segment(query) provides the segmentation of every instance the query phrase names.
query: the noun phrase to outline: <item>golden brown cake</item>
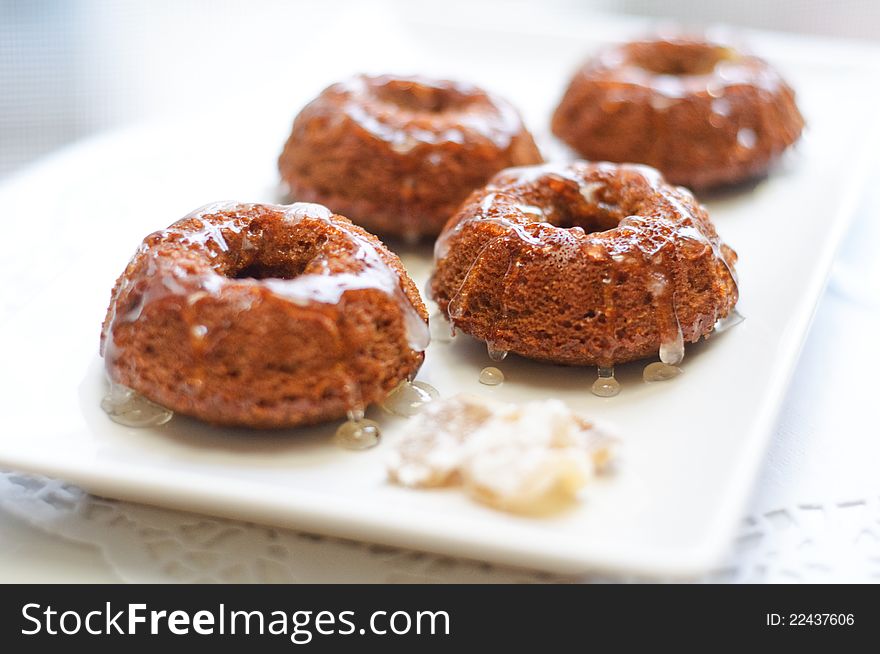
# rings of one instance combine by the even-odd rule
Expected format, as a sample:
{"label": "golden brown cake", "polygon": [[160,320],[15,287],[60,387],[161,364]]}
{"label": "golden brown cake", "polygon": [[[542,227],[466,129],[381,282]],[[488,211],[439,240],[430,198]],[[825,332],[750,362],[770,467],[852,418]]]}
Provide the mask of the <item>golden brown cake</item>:
{"label": "golden brown cake", "polygon": [[452,213],[471,191],[487,182],[493,174],[506,167],[541,162],[541,156],[515,109],[509,103],[469,84],[418,77],[379,76],[371,77],[361,75],[330,86],[298,114],[279,160],[280,173],[292,199],[322,203],[373,232],[415,240],[425,236],[436,236]]}
{"label": "golden brown cake", "polygon": [[680,38],[634,42],[604,49],[576,73],[552,119],[552,131],[590,161],[639,162],[658,168],[669,182],[699,189],[731,184],[762,175],[799,136],[805,124],[796,106],[794,92],[766,61],[723,45],[694,39]]}
{"label": "golden brown cake", "polygon": [[667,185],[657,171],[646,166],[575,162],[509,169],[496,175],[485,188],[475,191],[446,226],[437,243],[430,292],[455,327],[485,342],[496,352],[512,351],[525,357],[564,364],[605,366],[664,353],[663,360],[672,364],[681,359],[685,342],[694,342],[711,332],[717,320],[726,317],[739,299],[734,270],[735,252],[721,242],[706,212],[687,190]]}
{"label": "golden brown cake", "polygon": [[290,427],[329,421],[382,400],[398,383],[414,375],[422,363],[428,339],[426,310],[416,289],[397,258],[377,238],[320,205],[300,203],[286,206],[230,203],[209,204],[167,228],[147,236],[115,285],[103,328],[101,348],[110,381],[134,389],[155,403],[210,423],[261,428]]}

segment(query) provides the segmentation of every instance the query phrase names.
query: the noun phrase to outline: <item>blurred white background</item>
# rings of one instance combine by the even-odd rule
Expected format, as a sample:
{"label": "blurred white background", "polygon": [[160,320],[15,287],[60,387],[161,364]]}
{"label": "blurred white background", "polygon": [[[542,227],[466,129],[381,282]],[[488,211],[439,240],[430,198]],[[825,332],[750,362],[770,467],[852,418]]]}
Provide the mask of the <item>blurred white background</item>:
{"label": "blurred white background", "polygon": [[[719,23],[830,36],[880,39],[880,2],[869,0],[521,0],[502,2],[448,0],[433,2],[383,0],[372,2],[337,0],[287,2],[264,0],[191,0],[150,2],[127,0],[0,0],[0,178],[57,147],[104,129],[131,123],[205,111],[215,101],[229,102],[232,95],[240,102],[284,102],[285,88],[308,83],[318,89],[330,80],[310,80],[308,63],[316,57],[340,59],[340,68],[368,67],[370,33],[381,39],[383,28],[403,29],[423,21],[493,23],[532,26],[564,17],[574,25],[596,12],[637,14],[699,25]],[[348,47],[356,30],[358,47]]]}

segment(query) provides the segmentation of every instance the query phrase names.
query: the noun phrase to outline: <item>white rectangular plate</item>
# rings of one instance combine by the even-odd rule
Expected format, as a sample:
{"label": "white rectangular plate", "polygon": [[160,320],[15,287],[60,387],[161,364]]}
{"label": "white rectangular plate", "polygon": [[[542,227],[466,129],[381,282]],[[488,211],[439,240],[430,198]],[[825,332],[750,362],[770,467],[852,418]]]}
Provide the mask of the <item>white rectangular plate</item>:
{"label": "white rectangular plate", "polygon": [[[62,477],[102,495],[468,557],[566,572],[601,569],[654,574],[691,574],[707,569],[721,557],[741,514],[839,238],[867,170],[876,126],[876,98],[869,95],[877,71],[846,47],[763,34],[750,39],[755,48],[776,62],[796,89],[810,129],[794,153],[770,177],[751,187],[707,202],[722,237],[738,251],[743,324],[687,351],[683,376],[663,384],[643,385],[640,364],[624,366],[617,375],[624,389],[617,398],[601,399],[588,392],[595,371],[543,365],[512,357],[501,364],[508,382],[492,389],[478,384],[478,371],[488,363],[483,348],[468,337],[431,345],[419,377],[447,394],[470,392],[512,401],[557,396],[588,415],[615,426],[624,443],[617,473],[592,485],[572,510],[545,518],[524,518],[487,509],[454,490],[414,491],[387,484],[382,459],[408,423],[371,410],[387,437],[377,449],[360,453],[338,450],[328,442],[336,426],[270,434],[212,428],[179,416],[163,428],[136,430],[113,424],[98,407],[105,385],[97,352],[99,328],[114,279],[143,235],[212,200],[277,201],[275,160],[294,112],[321,86],[356,66],[374,71],[407,69],[470,79],[510,98],[540,136],[572,68],[600,42],[625,35],[632,25],[595,20],[570,31],[520,33],[411,24],[401,45],[364,51],[364,58],[303,68],[303,82],[267,101],[231,102],[232,111],[185,124],[145,127],[105,136],[63,152],[0,188],[4,219],[3,256],[24,266],[53,267],[63,273],[2,327],[4,350],[0,466]],[[429,248],[399,248],[421,288],[430,266]]]}

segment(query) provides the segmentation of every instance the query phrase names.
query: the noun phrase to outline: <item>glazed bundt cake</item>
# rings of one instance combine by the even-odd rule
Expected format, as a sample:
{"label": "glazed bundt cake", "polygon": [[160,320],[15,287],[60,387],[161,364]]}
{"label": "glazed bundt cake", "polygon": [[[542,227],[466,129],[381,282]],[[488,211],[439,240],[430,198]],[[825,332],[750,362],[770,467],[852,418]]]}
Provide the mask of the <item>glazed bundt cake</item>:
{"label": "glazed bundt cake", "polygon": [[738,182],[764,174],[782,152],[797,140],[805,124],[795,103],[795,93],[766,61],[724,45],[693,39],[679,38],[633,42],[604,49],[576,73],[553,116],[552,131],[588,160],[641,163],[658,168],[669,182],[699,189]]}
{"label": "glazed bundt cake", "polygon": [[400,262],[377,238],[318,204],[273,205],[228,203],[210,204],[168,227],[146,237],[116,284],[102,330],[101,349],[109,379],[175,411],[215,424],[265,428],[301,426],[335,419],[383,399],[398,383],[414,375],[420,367],[428,340],[426,309]]}
{"label": "glazed bundt cake", "polygon": [[298,114],[279,160],[279,170],[293,200],[320,202],[373,232],[412,240],[437,235],[448,218],[472,190],[485,184],[493,174],[506,167],[541,162],[540,154],[515,109],[505,101],[469,84],[418,77],[360,76],[330,86]]}
{"label": "glazed bundt cake", "polygon": [[736,253],[721,242],[706,212],[687,190],[667,185],[657,171],[646,166],[575,162],[509,169],[496,175],[485,188],[475,191],[446,226],[437,243],[430,293],[455,328],[486,342],[492,351],[516,353],[529,358],[564,364],[606,366],[660,354],[663,362],[675,364],[683,357],[684,344],[710,334],[717,320],[726,317],[738,300],[734,267]]}

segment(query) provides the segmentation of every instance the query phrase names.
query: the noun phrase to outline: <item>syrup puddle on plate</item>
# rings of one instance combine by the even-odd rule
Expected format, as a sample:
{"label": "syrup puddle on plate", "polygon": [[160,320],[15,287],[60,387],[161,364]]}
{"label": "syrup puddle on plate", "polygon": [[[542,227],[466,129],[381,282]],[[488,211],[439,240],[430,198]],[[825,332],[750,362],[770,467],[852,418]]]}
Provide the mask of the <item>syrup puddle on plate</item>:
{"label": "syrup puddle on plate", "polygon": [[613,397],[619,394],[621,388],[619,383],[614,376],[614,370],[613,366],[609,367],[598,366],[598,377],[591,386],[591,392],[600,397]]}
{"label": "syrup puddle on plate", "polygon": [[381,432],[378,424],[374,421],[364,418],[364,412],[360,409],[355,409],[348,412],[348,420],[338,427],[333,438],[334,443],[341,448],[351,450],[365,450],[376,446],[380,442]]}
{"label": "syrup puddle on plate", "polygon": [[388,395],[380,405],[382,409],[392,414],[404,417],[410,417],[416,415],[429,403],[439,398],[440,394],[438,390],[425,382],[417,381],[403,381],[394,389]]}
{"label": "syrup puddle on plate", "polygon": [[491,386],[496,386],[502,384],[505,380],[504,373],[497,367],[490,366],[482,369],[479,375],[479,382],[484,385]]}
{"label": "syrup puddle on plate", "polygon": [[132,389],[117,383],[111,382],[109,390],[101,402],[101,407],[112,421],[124,426],[137,428],[154,427],[163,425],[170,421],[174,415],[172,411],[149,400]]}

